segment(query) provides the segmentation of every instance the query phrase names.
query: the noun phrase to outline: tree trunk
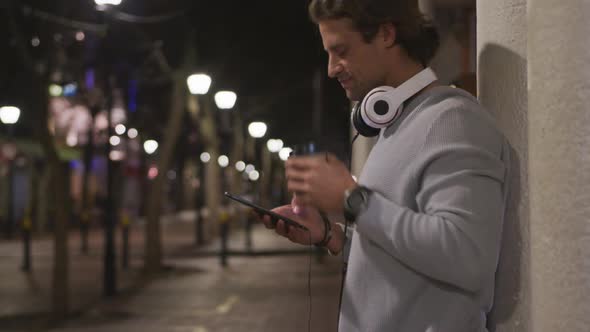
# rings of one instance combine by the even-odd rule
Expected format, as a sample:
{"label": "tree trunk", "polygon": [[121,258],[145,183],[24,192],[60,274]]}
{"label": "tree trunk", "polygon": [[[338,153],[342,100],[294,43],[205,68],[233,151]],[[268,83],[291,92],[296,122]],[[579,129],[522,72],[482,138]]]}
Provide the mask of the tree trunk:
{"label": "tree trunk", "polygon": [[[55,198],[54,243],[54,255],[52,301],[52,311],[54,319],[64,318],[68,314],[69,306],[67,232],[68,213],[66,211],[65,188],[63,186],[65,178],[55,144],[54,139],[50,133],[47,122],[49,97],[47,88],[49,84],[48,73],[35,64],[27,49],[24,38],[13,15],[9,12],[10,7],[5,16],[12,34],[15,38],[15,51],[19,54],[24,70],[23,74],[30,79],[29,86],[34,97],[30,102],[31,108],[38,112],[38,119],[37,138],[42,147],[52,174],[53,186],[44,194]],[[13,11],[19,8],[12,8]]]}
{"label": "tree trunk", "polygon": [[82,183],[81,208],[79,212],[79,216],[81,243],[81,252],[88,255],[88,238],[89,226],[90,228],[92,202],[90,201],[89,184],[89,180],[91,173],[92,165],[92,161],[94,153],[94,126],[95,116],[98,112],[97,107],[91,108],[92,120],[90,127],[87,134],[87,143],[84,149],[83,157],[84,169]]}
{"label": "tree trunk", "polygon": [[65,171],[58,159],[50,161],[54,180],[52,191],[56,201],[56,213],[54,225],[54,255],[52,305],[53,313],[55,319],[61,319],[67,316],[69,309],[69,282],[68,267],[69,263],[68,250],[68,234],[67,226],[68,214],[65,208],[66,200],[64,195],[66,188],[64,188],[65,179],[64,174]]}
{"label": "tree trunk", "polygon": [[198,111],[200,118],[199,124],[202,137],[206,151],[210,154],[211,159],[205,166],[205,171],[204,181],[205,189],[205,201],[207,209],[207,214],[203,218],[203,222],[207,222],[205,229],[206,238],[210,238],[214,235],[213,232],[217,229],[217,225],[221,196],[221,175],[220,168],[217,163],[219,155],[219,139],[217,133],[217,128],[215,118],[212,113],[210,105],[210,100],[204,98],[201,100],[197,100],[197,105],[201,107]]}
{"label": "tree trunk", "polygon": [[162,246],[160,220],[160,215],[162,207],[162,198],[166,177],[167,170],[170,166],[177,140],[179,136],[185,109],[184,106],[186,86],[185,85],[185,79],[182,70],[174,77],[173,90],[171,101],[171,115],[166,127],[161,149],[159,155],[157,166],[159,171],[149,194],[146,217],[147,221],[145,232],[145,257],[144,266],[146,273],[151,274],[157,273],[161,269],[162,263]]}
{"label": "tree trunk", "polygon": [[[234,131],[233,146],[230,160],[231,160],[234,165],[230,164],[229,167],[234,167],[236,161],[244,161],[244,136],[242,122],[240,115],[236,113],[234,117]],[[242,173],[231,171],[232,176],[230,186],[230,190],[235,194],[241,194],[242,188]]]}
{"label": "tree trunk", "polygon": [[54,230],[54,246],[53,251],[54,257],[52,289],[52,311],[54,319],[58,320],[66,317],[69,311],[69,282],[68,267],[69,263],[68,250],[68,224],[69,214],[66,209],[69,205],[66,200],[66,194],[67,188],[65,185],[66,179],[65,174],[66,170],[62,165],[56,148],[54,139],[49,130],[47,123],[49,98],[47,92],[48,81],[45,75],[31,75],[32,80],[31,86],[36,92],[36,107],[39,112],[38,140],[42,147],[48,163],[51,185],[47,187],[48,190],[43,194],[53,197],[55,203]]}

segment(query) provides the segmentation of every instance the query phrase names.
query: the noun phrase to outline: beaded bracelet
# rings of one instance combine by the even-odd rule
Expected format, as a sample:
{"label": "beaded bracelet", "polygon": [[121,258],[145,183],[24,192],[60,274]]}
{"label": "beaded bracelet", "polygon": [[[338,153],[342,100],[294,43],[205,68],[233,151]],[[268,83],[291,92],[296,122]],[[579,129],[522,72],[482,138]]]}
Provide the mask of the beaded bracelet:
{"label": "beaded bracelet", "polygon": [[318,247],[324,247],[328,244],[332,237],[332,231],[331,224],[324,212],[320,211],[319,212],[319,213],[324,223],[324,235],[322,240],[314,245]]}

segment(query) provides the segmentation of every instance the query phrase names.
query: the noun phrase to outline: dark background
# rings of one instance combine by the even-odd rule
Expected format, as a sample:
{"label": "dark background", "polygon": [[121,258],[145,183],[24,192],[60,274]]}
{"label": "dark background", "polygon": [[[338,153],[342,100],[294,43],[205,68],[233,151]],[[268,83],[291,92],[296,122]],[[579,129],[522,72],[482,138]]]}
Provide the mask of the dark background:
{"label": "dark background", "polygon": [[[0,20],[0,42],[3,50],[0,54],[0,104],[19,104],[22,111],[21,118],[15,129],[17,136],[29,136],[34,127],[35,110],[28,106],[27,78],[22,77],[22,61],[14,47],[21,38],[40,65],[48,65],[64,58],[63,76],[56,82],[83,81],[83,72],[89,68],[96,68],[98,80],[110,73],[115,73],[119,87],[126,87],[134,80],[138,89],[137,111],[129,115],[129,124],[156,138],[160,137],[168,116],[167,84],[160,80],[153,56],[153,48],[160,48],[171,68],[177,68],[188,51],[193,62],[194,70],[207,73],[214,79],[210,91],[229,89],[237,93],[238,101],[234,111],[242,113],[245,125],[251,121],[265,121],[268,125],[267,138],[281,138],[289,145],[314,140],[339,154],[346,153],[348,145],[348,103],[339,85],[326,77],[326,59],[316,27],[307,17],[307,1],[254,1],[124,0],[110,20],[103,12],[97,11],[93,0],[25,0],[12,2],[13,11],[3,11],[4,15],[11,15],[22,34],[17,36],[9,30],[7,16]],[[76,25],[84,23],[109,27],[106,35],[86,30],[84,42],[75,41]],[[31,47],[31,39],[36,36],[41,40],[38,47]],[[185,128],[187,136],[192,128]]]}

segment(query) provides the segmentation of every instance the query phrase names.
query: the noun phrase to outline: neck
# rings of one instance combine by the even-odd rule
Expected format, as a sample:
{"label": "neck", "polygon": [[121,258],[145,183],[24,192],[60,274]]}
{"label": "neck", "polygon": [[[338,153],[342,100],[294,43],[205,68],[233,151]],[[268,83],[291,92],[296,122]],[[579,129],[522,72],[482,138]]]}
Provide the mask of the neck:
{"label": "neck", "polygon": [[405,59],[397,60],[390,68],[395,69],[390,71],[388,76],[386,78],[386,84],[390,86],[397,87],[405,82],[423,70],[424,66],[413,60],[407,58]]}
{"label": "neck", "polygon": [[[402,61],[397,61],[393,64],[391,68],[395,68],[386,79],[387,79],[387,85],[392,86],[396,88],[422,71],[426,68],[421,64],[405,56]],[[408,100],[409,103],[412,99],[416,96],[421,93],[434,87],[440,85],[437,80],[430,84],[421,90]]]}
{"label": "neck", "polygon": [[[391,57],[392,60],[389,67],[392,69],[386,77],[386,85],[396,88],[406,81],[413,77],[424,69],[423,65],[417,61],[411,58],[401,50],[399,48],[397,54]],[[430,88],[434,83],[425,88]]]}

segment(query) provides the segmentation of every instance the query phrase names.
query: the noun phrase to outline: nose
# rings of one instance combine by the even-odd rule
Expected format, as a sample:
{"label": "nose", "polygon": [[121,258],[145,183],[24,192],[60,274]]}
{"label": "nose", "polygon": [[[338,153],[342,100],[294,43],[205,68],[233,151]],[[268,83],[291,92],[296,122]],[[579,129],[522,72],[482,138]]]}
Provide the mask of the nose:
{"label": "nose", "polygon": [[343,68],[341,64],[337,61],[335,61],[333,57],[330,56],[328,62],[328,76],[331,78],[336,78],[341,71],[342,73]]}

